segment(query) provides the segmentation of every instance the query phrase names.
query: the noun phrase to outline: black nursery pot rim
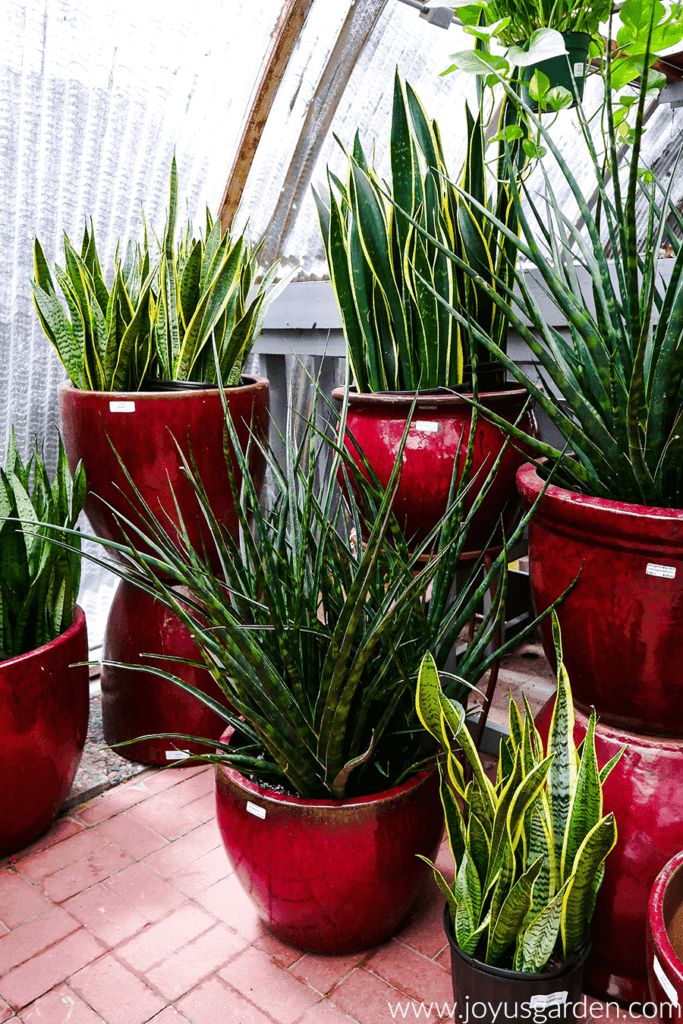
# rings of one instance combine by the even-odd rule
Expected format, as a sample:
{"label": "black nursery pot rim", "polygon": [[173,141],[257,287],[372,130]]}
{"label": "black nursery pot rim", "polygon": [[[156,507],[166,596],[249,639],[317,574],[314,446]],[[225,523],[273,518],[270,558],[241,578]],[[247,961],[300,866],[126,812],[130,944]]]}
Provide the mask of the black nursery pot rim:
{"label": "black nursery pot rim", "polygon": [[445,932],[452,952],[456,952],[471,968],[485,974],[489,974],[507,981],[529,982],[538,981],[546,982],[558,978],[574,969],[587,958],[591,945],[590,937],[564,961],[554,969],[538,973],[522,972],[487,964],[466,954],[457,944],[453,933],[448,904],[444,906],[443,920]]}

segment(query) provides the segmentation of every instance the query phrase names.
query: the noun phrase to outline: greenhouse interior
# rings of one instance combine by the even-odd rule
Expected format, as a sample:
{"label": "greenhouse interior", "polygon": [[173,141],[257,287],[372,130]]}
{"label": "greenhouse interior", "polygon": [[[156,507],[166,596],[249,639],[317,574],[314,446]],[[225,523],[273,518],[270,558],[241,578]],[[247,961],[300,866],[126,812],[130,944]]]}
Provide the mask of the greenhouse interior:
{"label": "greenhouse interior", "polygon": [[0,488],[0,1024],[363,1024],[525,1021],[678,1020],[683,1012],[683,1],[646,0],[120,0],[109,9],[77,0],[0,0]]}

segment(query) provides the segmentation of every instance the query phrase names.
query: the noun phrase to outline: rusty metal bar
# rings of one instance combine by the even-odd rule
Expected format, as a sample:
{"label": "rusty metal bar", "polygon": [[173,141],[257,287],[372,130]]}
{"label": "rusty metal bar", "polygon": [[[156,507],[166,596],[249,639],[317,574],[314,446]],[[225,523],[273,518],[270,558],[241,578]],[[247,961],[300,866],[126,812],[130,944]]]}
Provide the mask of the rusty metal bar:
{"label": "rusty metal bar", "polygon": [[255,90],[254,97],[238,147],[236,156],[228,178],[220,208],[221,225],[224,231],[229,228],[239,205],[260,139],[284,74],[314,0],[286,0],[273,31],[271,44],[265,60],[262,73]]}
{"label": "rusty metal bar", "polygon": [[284,181],[281,193],[266,232],[267,241],[262,254],[263,263],[268,265],[281,254],[281,247],[309,186],[316,161],[352,72],[386,5],[387,0],[357,0],[350,8],[336,43],[330,55],[313,98],[309,106],[304,124]]}

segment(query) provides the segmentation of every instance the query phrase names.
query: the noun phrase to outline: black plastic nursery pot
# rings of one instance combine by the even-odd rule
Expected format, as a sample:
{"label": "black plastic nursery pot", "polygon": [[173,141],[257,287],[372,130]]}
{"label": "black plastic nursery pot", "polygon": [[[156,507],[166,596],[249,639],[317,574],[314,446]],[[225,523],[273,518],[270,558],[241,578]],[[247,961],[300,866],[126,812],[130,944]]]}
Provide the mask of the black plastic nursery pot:
{"label": "black plastic nursery pot", "polygon": [[590,950],[589,940],[566,961],[556,968],[537,974],[525,973],[488,965],[467,955],[457,946],[453,933],[449,911],[447,905],[444,909],[444,927],[451,950],[451,968],[455,1006],[454,1019],[461,1024],[499,1024],[506,1021],[532,1021],[537,1024],[558,1020],[573,1023],[585,1020],[582,992],[583,969]]}
{"label": "black plastic nursery pot", "polygon": [[588,67],[588,56],[591,37],[588,33],[578,32],[566,32],[562,34],[567,53],[541,61],[537,64],[523,68],[523,100],[535,111],[539,110],[537,103],[532,100],[528,91],[528,86],[537,70],[546,75],[549,81],[549,88],[564,87],[574,96],[574,86],[579,100],[583,99],[586,72]]}

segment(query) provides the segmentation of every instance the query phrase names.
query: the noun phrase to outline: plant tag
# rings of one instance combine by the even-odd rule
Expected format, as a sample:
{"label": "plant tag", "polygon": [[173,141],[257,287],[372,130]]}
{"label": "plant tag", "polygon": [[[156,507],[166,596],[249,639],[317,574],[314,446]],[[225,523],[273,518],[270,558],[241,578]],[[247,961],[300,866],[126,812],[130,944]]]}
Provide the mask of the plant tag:
{"label": "plant tag", "polygon": [[679,1003],[678,995],[673,985],[665,973],[659,960],[656,955],[653,958],[653,967],[654,973],[668,997],[672,1005],[678,1007]]}
{"label": "plant tag", "polygon": [[176,761],[185,759],[189,757],[190,755],[188,751],[176,750],[170,750],[165,752],[165,757],[167,761]]}
{"label": "plant tag", "polygon": [[562,1006],[566,1004],[569,992],[565,990],[546,994],[539,994],[531,996],[529,1003],[531,1009],[541,1009],[555,1005]]}
{"label": "plant tag", "polygon": [[109,406],[111,413],[130,413],[135,412],[135,401],[110,401]]}
{"label": "plant tag", "polygon": [[652,563],[648,563],[646,569],[646,574],[652,576],[669,579],[674,579],[676,576],[676,567]]}
{"label": "plant tag", "polygon": [[578,62],[574,64],[573,71],[574,78],[583,77],[585,73],[585,66],[583,62]]}
{"label": "plant tag", "polygon": [[257,805],[250,801],[247,801],[246,808],[247,812],[261,819],[265,819],[266,815],[266,809]]}
{"label": "plant tag", "polygon": [[416,430],[423,432],[437,432],[439,424],[434,421],[427,421],[417,420],[414,424]]}

